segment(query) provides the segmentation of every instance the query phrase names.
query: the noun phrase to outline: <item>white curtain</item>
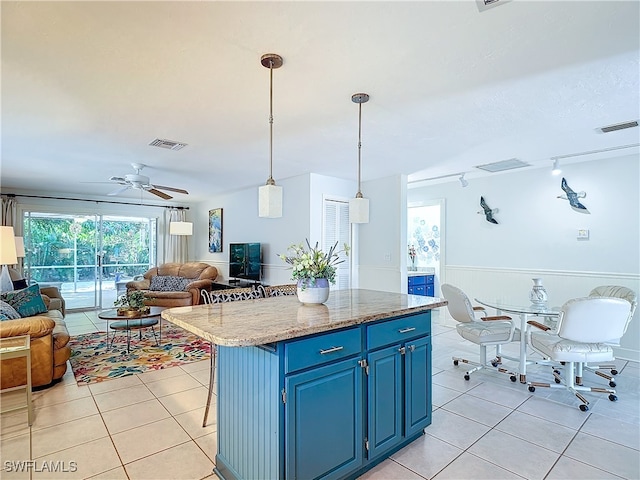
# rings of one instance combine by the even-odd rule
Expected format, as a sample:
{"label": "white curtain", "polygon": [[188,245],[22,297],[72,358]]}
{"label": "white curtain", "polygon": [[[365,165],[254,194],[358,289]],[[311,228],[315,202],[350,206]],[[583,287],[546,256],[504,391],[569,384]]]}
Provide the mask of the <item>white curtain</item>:
{"label": "white curtain", "polygon": [[181,222],[186,221],[186,211],[179,209],[167,209],[165,212],[165,221],[164,242],[164,259],[163,263],[175,262],[184,263],[188,261],[188,236],[182,235],[171,235],[169,232],[169,228],[170,222],[176,221]]}
{"label": "white curtain", "polygon": [[[16,202],[14,197],[2,196],[1,224],[1,225],[6,226],[14,226],[16,221]],[[18,234],[17,232],[14,233]]]}

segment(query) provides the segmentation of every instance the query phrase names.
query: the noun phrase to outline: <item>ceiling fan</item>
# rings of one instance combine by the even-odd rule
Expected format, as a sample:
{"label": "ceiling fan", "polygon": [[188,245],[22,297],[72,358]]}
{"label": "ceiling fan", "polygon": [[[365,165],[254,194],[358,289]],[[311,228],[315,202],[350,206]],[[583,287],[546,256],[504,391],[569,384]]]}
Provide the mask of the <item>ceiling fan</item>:
{"label": "ceiling fan", "polygon": [[188,194],[187,190],[152,184],[151,185],[149,177],[140,174],[146,165],[138,163],[132,163],[131,165],[136,173],[134,174],[128,174],[123,177],[113,176],[109,180],[121,185],[121,187],[107,194],[109,196],[115,196],[131,188],[140,190],[144,190],[166,200],[174,198],[160,190],[165,190],[184,194]]}

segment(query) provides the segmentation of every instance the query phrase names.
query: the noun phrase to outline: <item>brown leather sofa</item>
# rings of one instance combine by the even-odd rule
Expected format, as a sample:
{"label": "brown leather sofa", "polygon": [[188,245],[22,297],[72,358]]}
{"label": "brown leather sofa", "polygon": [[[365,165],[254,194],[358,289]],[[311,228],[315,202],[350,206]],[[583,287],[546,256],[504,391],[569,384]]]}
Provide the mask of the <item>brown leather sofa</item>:
{"label": "brown leather sofa", "polygon": [[[48,312],[40,315],[11,320],[0,321],[0,337],[4,338],[25,335],[30,335],[32,387],[38,387],[52,385],[64,375],[67,369],[67,361],[70,357],[71,350],[68,344],[70,337],[64,319],[64,301],[57,287],[43,287],[41,291],[43,299],[48,308]],[[2,361],[0,365],[0,388],[3,389],[26,384],[25,359],[17,358]]]}
{"label": "brown leather sofa", "polygon": [[[138,290],[144,291],[147,298],[144,303],[150,306],[171,307],[197,305],[200,301],[200,294],[201,290],[209,291],[213,282],[218,277],[218,272],[216,268],[208,264],[200,262],[190,262],[186,263],[167,263],[148,270],[143,276],[143,280],[127,282],[127,292]],[[167,276],[180,277],[192,280],[181,291],[166,291],[150,290],[153,276]]]}

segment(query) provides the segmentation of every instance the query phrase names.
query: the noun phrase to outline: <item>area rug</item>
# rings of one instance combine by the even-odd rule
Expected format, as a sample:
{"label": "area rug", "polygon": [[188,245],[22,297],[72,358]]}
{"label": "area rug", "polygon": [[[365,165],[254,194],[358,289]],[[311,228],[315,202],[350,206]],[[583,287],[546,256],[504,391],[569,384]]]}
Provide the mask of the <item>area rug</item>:
{"label": "area rug", "polygon": [[[90,384],[155,370],[159,370],[207,359],[210,354],[210,343],[172,324],[163,322],[161,345],[157,346],[151,329],[144,329],[140,340],[137,331],[132,332],[130,352],[127,352],[125,332],[118,332],[114,341],[107,351],[106,332],[97,332],[72,336],[69,343],[71,350],[70,364],[76,380],[78,384]],[[109,341],[113,338],[111,331]]]}

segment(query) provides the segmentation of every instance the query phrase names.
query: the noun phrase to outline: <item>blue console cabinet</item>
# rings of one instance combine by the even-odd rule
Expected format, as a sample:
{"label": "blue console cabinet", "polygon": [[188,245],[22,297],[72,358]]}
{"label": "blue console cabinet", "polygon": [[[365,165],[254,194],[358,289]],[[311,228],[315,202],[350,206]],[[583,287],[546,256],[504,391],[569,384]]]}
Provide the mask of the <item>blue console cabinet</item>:
{"label": "blue console cabinet", "polygon": [[412,275],[408,277],[408,292],[409,294],[433,297],[434,295],[434,275]]}
{"label": "blue console cabinet", "polygon": [[218,453],[216,457],[216,473],[224,479],[336,479],[355,478],[420,436],[431,421],[431,362],[430,311],[358,325],[260,347],[219,347],[218,376]]}

